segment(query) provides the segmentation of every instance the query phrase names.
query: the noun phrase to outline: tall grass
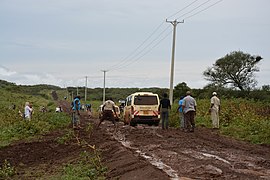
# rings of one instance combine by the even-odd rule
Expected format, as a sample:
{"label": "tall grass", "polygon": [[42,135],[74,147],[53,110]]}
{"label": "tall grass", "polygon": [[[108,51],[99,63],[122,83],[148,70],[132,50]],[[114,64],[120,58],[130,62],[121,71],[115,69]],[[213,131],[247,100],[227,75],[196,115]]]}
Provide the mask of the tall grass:
{"label": "tall grass", "polygon": [[[220,131],[222,134],[234,137],[238,139],[249,141],[253,143],[260,144],[270,144],[270,104],[243,99],[221,99],[220,124]],[[208,110],[210,106],[210,100],[204,99],[198,99],[197,103],[196,126],[202,126],[210,128],[212,127],[212,124]],[[174,127],[179,127],[179,116],[176,112],[177,105],[174,103],[170,116],[170,125]]]}

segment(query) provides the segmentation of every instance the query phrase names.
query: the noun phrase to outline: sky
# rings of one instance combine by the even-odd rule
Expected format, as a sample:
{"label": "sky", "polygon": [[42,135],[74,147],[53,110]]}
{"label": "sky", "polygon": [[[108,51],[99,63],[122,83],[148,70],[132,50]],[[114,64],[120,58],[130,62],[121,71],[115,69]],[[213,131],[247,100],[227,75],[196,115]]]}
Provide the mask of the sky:
{"label": "sky", "polygon": [[105,70],[105,81],[106,87],[121,87],[125,88],[138,87],[156,87],[169,88],[172,52],[173,32],[173,25],[169,22],[175,20],[179,22],[176,27],[175,55],[174,64],[174,86],[185,81],[190,88],[202,88],[208,84],[203,75],[203,71],[212,66],[216,60],[234,51],[240,51],[254,55],[259,55],[264,58],[259,64],[260,71],[255,74],[258,82],[258,87],[270,84],[270,20],[270,0],[264,0],[157,0],[38,0],[0,0],[0,79],[24,85],[45,84],[56,85],[62,87],[72,86],[103,87]]}

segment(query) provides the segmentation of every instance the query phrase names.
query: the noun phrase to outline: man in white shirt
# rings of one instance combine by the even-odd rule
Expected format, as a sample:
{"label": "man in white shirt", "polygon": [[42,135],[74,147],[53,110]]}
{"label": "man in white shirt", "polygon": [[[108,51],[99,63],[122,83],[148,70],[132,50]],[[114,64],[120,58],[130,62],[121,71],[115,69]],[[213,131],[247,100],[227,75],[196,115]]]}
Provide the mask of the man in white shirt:
{"label": "man in white shirt", "polygon": [[220,100],[217,96],[217,94],[218,93],[214,92],[212,93],[212,97],[210,101],[211,101],[211,105],[210,109],[211,113],[212,126],[214,129],[218,129],[219,127],[219,118],[220,104]]}
{"label": "man in white shirt", "polygon": [[115,103],[110,99],[106,101],[105,101],[102,107],[102,118],[101,118],[99,123],[98,126],[99,127],[101,123],[105,120],[109,120],[112,121],[116,129],[116,125],[114,115],[113,113],[115,113],[117,119],[116,109],[115,108]]}
{"label": "man in white shirt", "polygon": [[24,114],[24,118],[27,120],[31,120],[32,113],[33,109],[31,107],[29,102],[27,102],[25,103],[25,107],[24,111],[25,109]]}

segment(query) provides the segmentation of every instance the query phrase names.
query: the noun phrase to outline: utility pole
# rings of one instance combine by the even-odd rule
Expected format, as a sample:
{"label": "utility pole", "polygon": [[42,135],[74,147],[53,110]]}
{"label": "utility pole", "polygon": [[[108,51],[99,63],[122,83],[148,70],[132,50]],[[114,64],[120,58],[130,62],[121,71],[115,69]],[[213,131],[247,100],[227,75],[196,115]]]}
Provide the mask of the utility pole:
{"label": "utility pole", "polygon": [[78,85],[77,88],[77,97],[79,94]]}
{"label": "utility pole", "polygon": [[168,21],[166,18],[166,22],[171,23],[173,26],[173,35],[172,50],[171,64],[170,79],[170,91],[169,95],[170,103],[173,104],[173,88],[174,72],[174,62],[175,50],[175,46],[176,32],[176,28],[177,24],[182,23],[184,23],[184,20],[180,22],[179,23],[176,19],[173,21]]}
{"label": "utility pole", "polygon": [[87,96],[87,76],[84,78],[86,78],[85,85],[85,102],[86,104]]}
{"label": "utility pole", "polygon": [[104,81],[103,94],[103,104],[105,101],[105,80],[106,72],[109,70],[102,70],[102,71],[104,74]]}

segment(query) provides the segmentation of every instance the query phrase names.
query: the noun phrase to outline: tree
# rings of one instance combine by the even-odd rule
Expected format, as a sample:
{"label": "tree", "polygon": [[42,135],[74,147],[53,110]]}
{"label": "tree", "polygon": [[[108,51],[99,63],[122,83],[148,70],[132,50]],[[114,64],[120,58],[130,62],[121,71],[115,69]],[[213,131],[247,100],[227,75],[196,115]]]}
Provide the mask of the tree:
{"label": "tree", "polygon": [[192,88],[189,88],[185,82],[184,82],[177,84],[174,88],[174,98],[180,98],[181,96],[185,96],[187,91],[191,89]]}
{"label": "tree", "polygon": [[213,65],[213,67],[209,67],[202,73],[205,77],[205,79],[213,83],[214,84],[222,86],[230,86],[238,88],[242,91],[247,90],[251,88],[256,86],[257,82],[254,76],[254,72],[258,72],[260,70],[259,69],[256,65],[261,61],[262,57],[260,56],[253,56],[249,54],[245,53],[241,51],[235,51],[228,54],[226,56],[219,59]]}

